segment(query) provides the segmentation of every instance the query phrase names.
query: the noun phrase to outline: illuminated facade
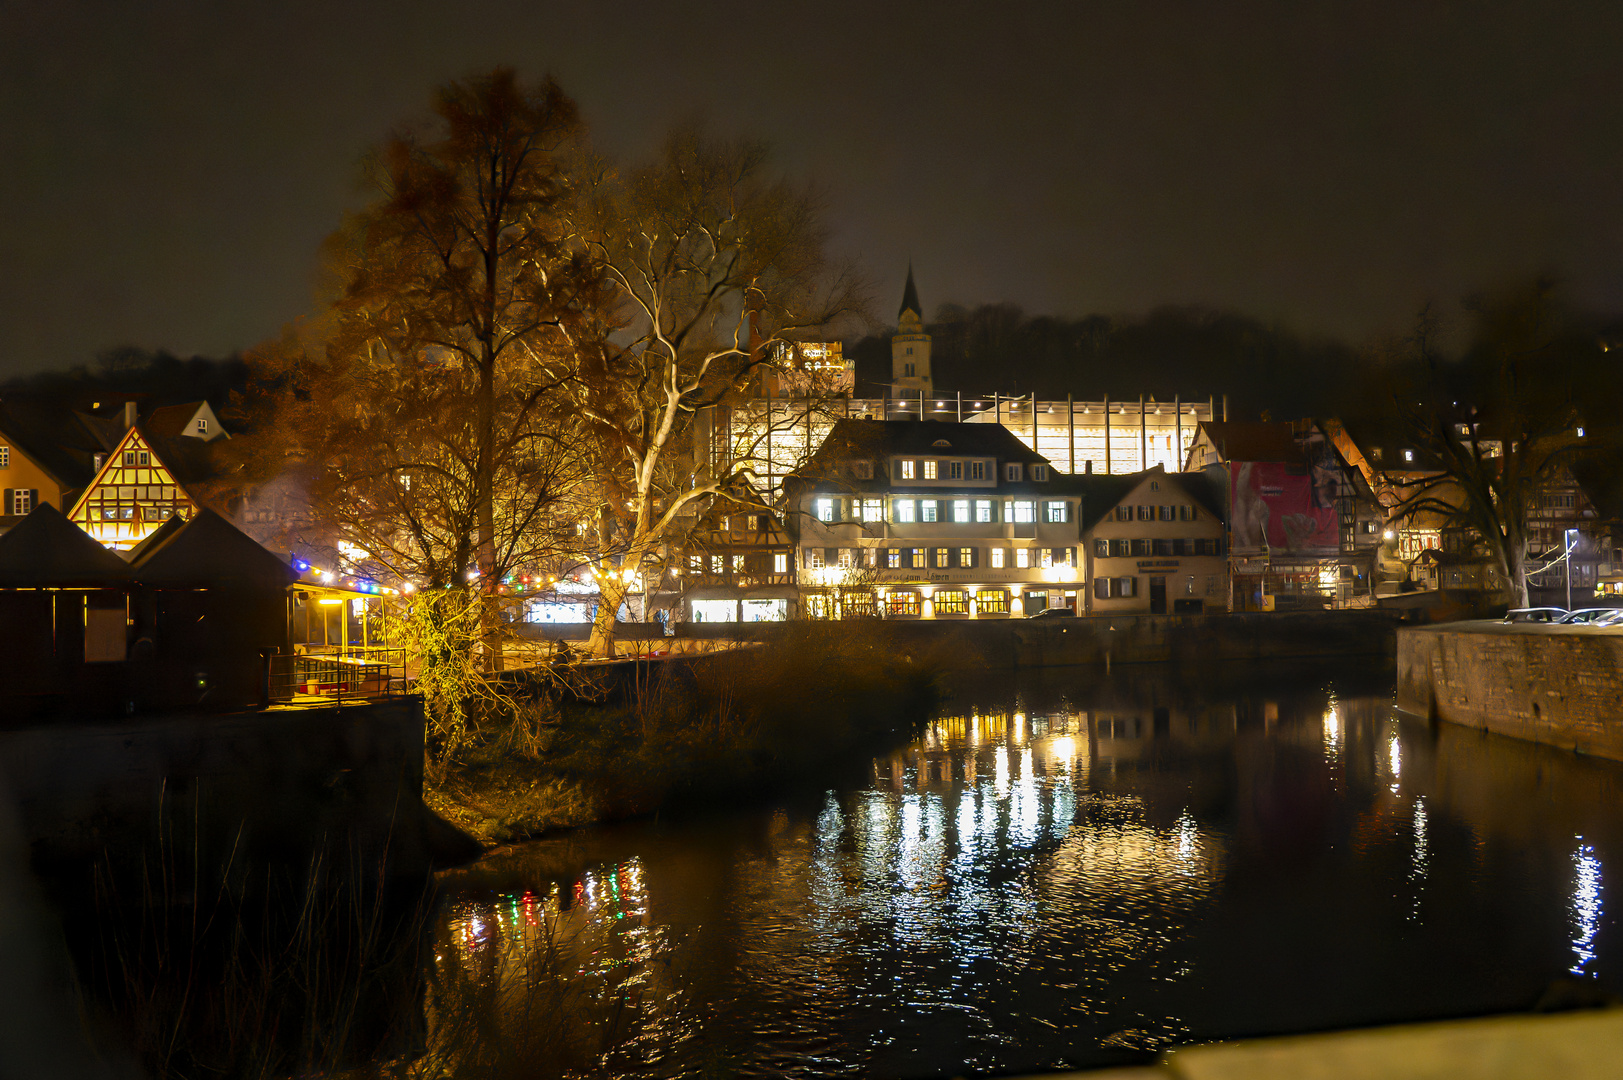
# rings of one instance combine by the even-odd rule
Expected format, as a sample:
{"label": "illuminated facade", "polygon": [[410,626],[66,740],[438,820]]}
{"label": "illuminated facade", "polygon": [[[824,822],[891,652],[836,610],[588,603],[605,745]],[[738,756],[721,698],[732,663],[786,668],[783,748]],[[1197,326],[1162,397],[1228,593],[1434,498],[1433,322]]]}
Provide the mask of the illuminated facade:
{"label": "illuminated facade", "polygon": [[1080,516],[1088,488],[1109,482],[1106,478],[1066,477],[999,426],[932,422],[841,420],[808,465],[787,485],[793,518],[799,523],[798,572],[805,614],[813,619],[850,617],[1004,619],[1061,607],[1076,609],[1084,571]]}
{"label": "illuminated facade", "polygon": [[130,427],[114,447],[67,517],[103,545],[116,549],[130,548],[176,515],[187,521],[195,515],[198,507],[151,446],[139,427]]}

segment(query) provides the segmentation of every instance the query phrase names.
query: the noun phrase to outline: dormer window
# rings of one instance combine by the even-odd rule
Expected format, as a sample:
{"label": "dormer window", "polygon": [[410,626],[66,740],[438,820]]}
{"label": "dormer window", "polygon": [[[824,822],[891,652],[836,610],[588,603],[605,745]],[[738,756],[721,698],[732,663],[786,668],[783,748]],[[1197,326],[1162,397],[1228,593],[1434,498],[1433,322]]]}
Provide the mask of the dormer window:
{"label": "dormer window", "polygon": [[873,466],[871,461],[857,461],[852,463],[852,474],[854,478],[865,480],[871,480],[873,476]]}
{"label": "dormer window", "polygon": [[1022,466],[1018,463],[1007,463],[1005,469],[1005,480],[1013,482],[1019,482],[1022,478]]}
{"label": "dormer window", "polygon": [[1032,478],[1034,481],[1041,482],[1048,480],[1048,467],[1045,465],[1032,465]]}
{"label": "dormer window", "polygon": [[970,463],[970,480],[985,481],[985,462],[981,461],[974,461]]}
{"label": "dormer window", "polygon": [[1381,447],[1372,447],[1371,452],[1371,460],[1378,462],[1382,460],[1383,452]]}
{"label": "dormer window", "polygon": [[913,460],[902,460],[900,463],[900,478],[906,480],[911,480],[916,478],[917,468],[917,463]]}
{"label": "dormer window", "polygon": [[930,480],[938,479],[938,463],[933,460],[925,460],[923,463],[923,479]]}
{"label": "dormer window", "polygon": [[950,441],[946,439],[937,439],[932,444],[933,447],[939,449],[950,449],[951,445]]}
{"label": "dormer window", "polygon": [[1413,462],[1414,458],[1414,452],[1410,449],[1405,449],[1403,452],[1403,460],[1406,462]]}
{"label": "dormer window", "polygon": [[196,419],[196,429],[199,434],[207,434],[208,430],[208,419],[200,417]]}

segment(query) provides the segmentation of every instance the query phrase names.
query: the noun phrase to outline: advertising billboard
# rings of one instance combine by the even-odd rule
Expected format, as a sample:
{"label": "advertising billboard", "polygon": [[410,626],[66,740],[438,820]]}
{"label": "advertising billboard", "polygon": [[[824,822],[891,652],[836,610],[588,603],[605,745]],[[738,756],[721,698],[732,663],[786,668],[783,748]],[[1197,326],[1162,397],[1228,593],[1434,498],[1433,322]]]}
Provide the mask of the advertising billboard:
{"label": "advertising billboard", "polygon": [[1332,461],[1307,470],[1276,462],[1238,462],[1231,465],[1232,549],[1236,554],[1287,553],[1321,557],[1339,552],[1339,521],[1335,505],[1337,472]]}

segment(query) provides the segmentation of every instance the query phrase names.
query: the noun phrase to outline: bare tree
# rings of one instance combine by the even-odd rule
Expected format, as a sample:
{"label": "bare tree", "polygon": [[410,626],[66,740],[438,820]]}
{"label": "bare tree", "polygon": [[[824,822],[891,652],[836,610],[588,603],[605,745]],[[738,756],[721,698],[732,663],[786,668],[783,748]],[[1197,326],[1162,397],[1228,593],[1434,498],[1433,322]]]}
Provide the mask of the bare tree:
{"label": "bare tree", "polygon": [[1453,364],[1441,358],[1436,345],[1436,323],[1429,310],[1423,311],[1412,339],[1412,374],[1394,394],[1397,413],[1433,470],[1418,478],[1387,479],[1394,493],[1389,508],[1400,518],[1429,514],[1480,544],[1519,607],[1527,604],[1528,516],[1537,503],[1539,490],[1578,454],[1592,449],[1596,440],[1579,435],[1583,423],[1578,405],[1582,372],[1594,369],[1600,350],[1594,338],[1576,331],[1557,309],[1549,282],[1542,281],[1521,290],[1472,301],[1476,337],[1463,358]]}
{"label": "bare tree", "polygon": [[594,655],[613,655],[616,614],[635,577],[658,560],[664,545],[687,530],[701,501],[725,489],[735,498],[767,497],[756,481],[773,424],[766,424],[757,442],[716,460],[708,444],[715,411],[737,400],[751,380],[783,355],[777,344],[808,340],[865,306],[856,275],[828,262],[819,199],[813,191],[773,176],[762,143],[708,139],[698,128],[684,128],[667,140],[656,160],[621,177],[604,170],[582,207],[581,237],[616,288],[618,318],[598,325],[595,339],[582,338],[579,378],[573,385],[594,486],[584,537],[587,557],[597,563],[601,597],[590,643]]}

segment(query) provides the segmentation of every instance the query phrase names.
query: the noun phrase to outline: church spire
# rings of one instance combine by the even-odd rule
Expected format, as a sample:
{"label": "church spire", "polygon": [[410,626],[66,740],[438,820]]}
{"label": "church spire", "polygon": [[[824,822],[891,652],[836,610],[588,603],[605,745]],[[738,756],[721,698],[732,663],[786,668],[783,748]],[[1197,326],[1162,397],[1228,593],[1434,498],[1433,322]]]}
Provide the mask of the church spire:
{"label": "church spire", "polygon": [[913,268],[910,261],[901,307],[898,313],[899,320],[910,309],[914,314],[915,318],[922,323],[922,309],[914,280]]}

